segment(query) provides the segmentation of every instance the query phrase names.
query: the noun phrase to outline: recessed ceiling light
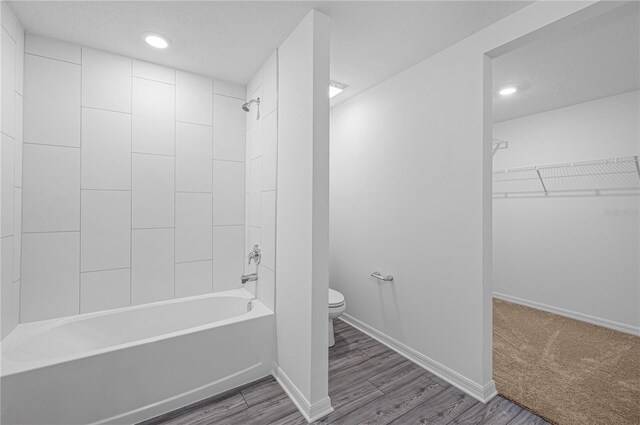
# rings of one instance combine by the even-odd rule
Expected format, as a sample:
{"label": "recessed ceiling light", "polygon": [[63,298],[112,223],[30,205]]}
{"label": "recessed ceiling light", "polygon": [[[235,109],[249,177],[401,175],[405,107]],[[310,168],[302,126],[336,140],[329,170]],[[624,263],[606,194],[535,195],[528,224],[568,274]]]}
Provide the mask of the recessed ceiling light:
{"label": "recessed ceiling light", "polygon": [[498,92],[500,96],[509,96],[517,92],[518,90],[519,89],[515,86],[508,86],[499,90],[499,92]]}
{"label": "recessed ceiling light", "polygon": [[334,81],[330,81],[329,93],[329,97],[332,98],[342,92],[347,86],[347,85],[339,83]]}
{"label": "recessed ceiling light", "polygon": [[165,37],[159,34],[153,33],[144,33],[143,36],[144,41],[149,45],[155,48],[162,49],[166,49],[169,45],[169,40]]}

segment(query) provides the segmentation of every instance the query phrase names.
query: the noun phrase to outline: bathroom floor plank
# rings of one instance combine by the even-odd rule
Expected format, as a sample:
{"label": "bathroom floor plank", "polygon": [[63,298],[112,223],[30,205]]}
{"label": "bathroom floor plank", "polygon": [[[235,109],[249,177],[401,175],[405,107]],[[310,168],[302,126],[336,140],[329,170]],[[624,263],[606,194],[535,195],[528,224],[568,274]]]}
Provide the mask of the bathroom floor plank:
{"label": "bathroom floor plank", "polygon": [[368,404],[385,395],[369,382],[365,380],[336,393],[331,399],[332,406],[335,410],[329,415],[316,423],[318,424],[329,424],[359,408]]}
{"label": "bathroom floor plank", "polygon": [[474,405],[453,420],[450,424],[461,425],[506,425],[521,412],[522,408],[511,402],[499,396],[495,396],[491,401],[486,404],[478,403]]}
{"label": "bathroom floor plank", "polygon": [[237,413],[226,417],[218,421],[207,422],[210,424],[229,425],[269,425],[297,411],[297,409],[291,400],[286,395],[263,402],[255,405]]}
{"label": "bathroom floor plank", "polygon": [[369,359],[363,362],[342,370],[338,373],[329,376],[329,396],[331,396],[340,390],[379,374],[384,371],[401,363],[410,363],[404,357],[397,355],[382,359]]}
{"label": "bathroom floor plank", "polygon": [[241,393],[245,400],[247,405],[250,407],[270,399],[281,397],[286,395],[281,387],[275,379],[272,378],[246,388],[241,391]]}
{"label": "bathroom floor plank", "polygon": [[359,350],[354,350],[346,353],[339,357],[329,360],[329,374],[335,373],[353,366],[363,362],[369,360],[369,356],[368,356]]}
{"label": "bathroom floor plank", "polygon": [[424,376],[420,376],[406,385],[388,393],[383,397],[381,397],[330,423],[342,425],[351,425],[355,424],[368,425],[383,425],[391,422],[424,401],[444,390],[444,388],[435,382]]}
{"label": "bathroom floor plank", "polygon": [[510,425],[548,425],[548,423],[543,419],[524,409],[520,413],[507,424]]}
{"label": "bathroom floor plank", "polygon": [[233,414],[240,412],[248,408],[243,397],[240,393],[235,393],[221,399],[193,410],[186,411],[179,416],[169,420],[162,422],[162,424],[171,425],[202,425],[211,423]]}
{"label": "bathroom floor plank", "polygon": [[477,404],[482,404],[473,398],[452,386],[448,386],[447,388],[413,409],[401,416],[391,423],[391,425],[421,425],[425,424],[434,425],[443,425],[447,424],[471,407]]}
{"label": "bathroom floor plank", "polygon": [[369,378],[367,380],[384,393],[388,393],[388,392],[414,380],[418,377],[427,374],[427,371],[419,366],[411,362],[407,363],[401,363],[379,374]]}
{"label": "bathroom floor plank", "polygon": [[[498,396],[485,405],[467,395],[438,377],[416,365],[397,353],[343,322],[336,321],[335,330],[336,344],[329,349],[329,392],[334,410],[332,414],[313,423],[317,425],[343,424],[348,425],[373,424],[412,425],[546,425],[545,421]],[[198,425],[307,425],[306,421],[273,378],[269,377],[216,398],[185,407],[145,422],[145,424]]]}

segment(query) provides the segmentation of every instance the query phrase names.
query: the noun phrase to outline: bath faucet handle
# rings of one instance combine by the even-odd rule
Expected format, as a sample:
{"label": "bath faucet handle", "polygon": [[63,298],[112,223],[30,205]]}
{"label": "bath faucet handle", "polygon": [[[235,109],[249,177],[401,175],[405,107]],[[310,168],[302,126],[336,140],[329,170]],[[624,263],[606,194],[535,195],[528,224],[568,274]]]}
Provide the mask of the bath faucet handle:
{"label": "bath faucet handle", "polygon": [[251,260],[255,260],[256,264],[260,264],[261,260],[261,250],[258,244],[255,244],[252,250],[249,254],[248,260],[248,264],[251,264]]}

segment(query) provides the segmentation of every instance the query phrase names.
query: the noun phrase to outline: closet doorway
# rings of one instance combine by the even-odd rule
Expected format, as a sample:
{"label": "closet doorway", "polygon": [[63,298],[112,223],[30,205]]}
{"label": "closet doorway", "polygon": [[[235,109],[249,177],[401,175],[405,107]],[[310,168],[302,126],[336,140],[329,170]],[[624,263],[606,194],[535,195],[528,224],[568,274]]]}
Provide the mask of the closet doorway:
{"label": "closet doorway", "polygon": [[640,94],[640,3],[631,2],[493,59],[493,376],[499,393],[553,423],[571,425],[640,423],[640,266],[640,219],[639,214]]}

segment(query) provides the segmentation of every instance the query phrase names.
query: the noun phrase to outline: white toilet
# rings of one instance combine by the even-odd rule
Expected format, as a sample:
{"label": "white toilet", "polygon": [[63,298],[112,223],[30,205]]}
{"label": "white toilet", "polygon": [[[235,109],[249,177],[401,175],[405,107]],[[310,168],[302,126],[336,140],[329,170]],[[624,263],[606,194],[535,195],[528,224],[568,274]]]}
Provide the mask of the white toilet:
{"label": "white toilet", "polygon": [[329,347],[333,346],[335,342],[333,326],[333,320],[337,318],[345,311],[346,307],[346,303],[343,294],[333,289],[329,288],[329,295],[328,299],[329,305],[329,324],[328,329],[329,343]]}

